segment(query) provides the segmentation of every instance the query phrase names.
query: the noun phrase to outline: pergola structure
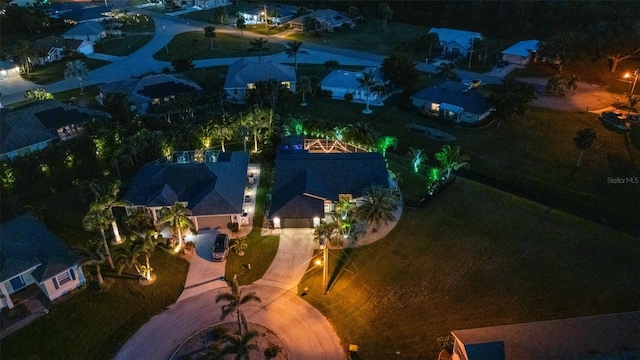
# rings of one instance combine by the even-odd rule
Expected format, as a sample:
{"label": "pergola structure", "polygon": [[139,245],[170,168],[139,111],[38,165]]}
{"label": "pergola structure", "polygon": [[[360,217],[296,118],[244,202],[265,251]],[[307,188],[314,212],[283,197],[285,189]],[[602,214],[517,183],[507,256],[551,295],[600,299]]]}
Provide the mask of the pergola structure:
{"label": "pergola structure", "polygon": [[339,140],[319,139],[304,139],[304,149],[311,153],[348,153],[369,152],[369,151],[351,144],[349,144]]}

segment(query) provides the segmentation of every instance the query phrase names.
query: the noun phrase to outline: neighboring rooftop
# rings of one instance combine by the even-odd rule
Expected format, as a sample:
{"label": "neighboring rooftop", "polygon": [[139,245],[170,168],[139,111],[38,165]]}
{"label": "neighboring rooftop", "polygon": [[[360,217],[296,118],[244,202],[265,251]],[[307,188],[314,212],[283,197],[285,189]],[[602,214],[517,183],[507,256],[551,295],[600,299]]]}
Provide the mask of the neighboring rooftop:
{"label": "neighboring rooftop", "polygon": [[136,78],[132,78],[105,84],[99,86],[99,90],[104,94],[120,92],[128,96],[129,100],[137,104],[141,104],[148,103],[157,98],[162,99],[166,97],[175,96],[184,93],[198,92],[202,91],[201,87],[183,75],[179,74],[172,75],[168,74],[159,74]]}
{"label": "neighboring rooftop", "polygon": [[105,30],[101,23],[97,22],[83,22],[85,23],[80,23],[76,25],[72,28],[63,34],[63,36],[75,36],[100,35]]}
{"label": "neighboring rooftop", "polygon": [[82,8],[76,8],[66,12],[60,13],[59,17],[65,19],[73,20],[80,23],[81,22],[101,19],[107,16],[106,14],[110,13],[112,9],[108,6],[101,5],[101,6],[88,7]]}
{"label": "neighboring rooftop", "polygon": [[462,107],[467,112],[475,114],[483,114],[491,109],[491,105],[487,102],[483,96],[474,89],[469,89],[469,87],[460,83],[449,81],[445,81],[439,83],[433,84],[411,96],[412,99],[424,100],[435,103],[444,103]]}
{"label": "neighboring rooftop", "polygon": [[438,34],[439,41],[443,43],[449,43],[454,42],[458,44],[463,47],[470,47],[472,39],[479,39],[483,38],[482,34],[475,32],[454,29],[446,28],[431,28],[430,33],[434,33]]}
{"label": "neighboring rooftop", "polygon": [[296,75],[294,67],[272,62],[271,61],[259,63],[247,58],[241,58],[229,66],[224,86],[224,88],[246,88],[248,83],[253,83],[275,79],[279,81],[287,81],[296,82]]}
{"label": "neighboring rooftop", "polygon": [[517,43],[502,51],[503,54],[507,54],[520,56],[525,57],[529,56],[533,52],[538,51],[539,41],[537,40],[524,40]]}
{"label": "neighboring rooftop", "polygon": [[343,70],[334,70],[322,80],[321,85],[325,87],[332,87],[352,89],[356,89],[360,88],[360,84],[357,79],[362,77],[363,72],[373,71],[374,77],[374,81],[377,83],[385,81],[382,72],[376,67],[370,67],[361,71],[355,72]]}

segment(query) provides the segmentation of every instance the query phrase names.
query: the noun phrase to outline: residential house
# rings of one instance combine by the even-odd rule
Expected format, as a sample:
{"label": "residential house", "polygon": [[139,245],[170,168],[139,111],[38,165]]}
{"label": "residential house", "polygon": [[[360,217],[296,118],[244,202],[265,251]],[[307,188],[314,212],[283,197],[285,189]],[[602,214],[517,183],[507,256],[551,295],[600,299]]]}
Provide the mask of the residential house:
{"label": "residential house", "polygon": [[229,0],[195,0],[195,6],[201,9],[208,9],[222,7],[231,5],[231,1]]}
{"label": "residential house", "polygon": [[449,81],[445,81],[431,85],[411,96],[412,104],[428,114],[432,114],[441,118],[450,120],[454,122],[477,123],[483,120],[489,115],[493,108],[479,92],[475,89],[457,82]]}
{"label": "residential house", "polygon": [[336,28],[346,26],[353,28],[354,24],[353,22],[346,14],[330,9],[324,9],[320,10],[317,10],[310,13],[291,20],[288,23],[293,30],[306,31],[305,18],[315,19],[317,22],[318,30],[331,32]]}
{"label": "residential house", "polygon": [[380,153],[359,152],[347,153],[314,153],[304,150],[280,151],[275,161],[274,177],[272,199],[269,211],[269,218],[275,228],[313,228],[335,211],[335,204],[345,197],[349,199],[357,206],[364,188],[371,186],[389,187],[389,177],[384,158]]}
{"label": "residential house", "polygon": [[2,126],[0,130],[0,161],[4,161],[29,154],[42,149],[57,141],[65,141],[81,135],[85,132],[85,123],[99,119],[105,119],[110,116],[104,112],[65,104],[55,100],[44,100],[31,103],[22,107],[17,108],[10,111],[2,110]]}
{"label": "residential house", "polygon": [[102,5],[101,6],[85,7],[73,9],[69,11],[64,12],[57,14],[57,17],[69,23],[76,24],[88,22],[99,22],[105,19],[110,19],[112,11],[111,7]]}
{"label": "residential house", "polygon": [[39,65],[44,65],[52,62],[59,61],[70,51],[77,51],[86,55],[93,52],[93,45],[91,42],[84,40],[78,40],[66,39],[56,36],[49,36],[32,42],[33,47],[38,53],[37,58],[33,62]]}
{"label": "residential house", "polygon": [[94,43],[103,38],[107,37],[107,31],[101,23],[97,22],[85,22],[78,24],[66,32],[61,35],[65,39],[84,40],[89,41]]}
{"label": "residential house", "polygon": [[155,222],[160,217],[160,213],[163,208],[173,206],[175,202],[185,203],[187,208],[191,211],[191,218],[195,224],[197,230],[225,226],[229,223],[239,223],[242,215],[248,172],[249,155],[245,152],[229,152],[205,151],[197,154],[185,152],[179,154],[170,162],[145,164],[138,172],[124,198],[134,206],[127,209],[129,213],[135,208],[143,208],[150,212]]}
{"label": "residential house", "polygon": [[[289,5],[274,5],[256,4],[250,8],[241,12],[241,16],[243,16],[246,25],[264,24],[266,18],[267,24],[278,25],[287,23],[297,13],[297,7]],[[266,9],[267,16],[265,17],[265,11]]]}
{"label": "residential house", "polygon": [[227,94],[230,101],[236,103],[245,103],[247,95],[247,91],[255,88],[255,83],[274,79],[282,84],[286,88],[295,93],[296,89],[296,76],[295,67],[276,63],[270,61],[260,63],[248,58],[241,58],[229,66],[224,85],[224,89]]}
{"label": "residential house", "polygon": [[[12,62],[8,61],[0,61],[0,81],[12,78],[18,76],[20,76],[20,66]],[[3,107],[1,106],[0,106],[1,109]]]}
{"label": "residential house", "polygon": [[194,82],[183,75],[179,74],[172,75],[168,74],[159,74],[155,75],[151,75],[140,78],[132,78],[111,83],[103,84],[98,87],[100,92],[97,99],[102,105],[107,94],[112,93],[124,93],[132,103],[132,109],[142,114],[146,112],[149,108],[151,104],[157,104],[175,97],[181,94],[190,93],[197,94],[202,92],[202,88]]}
{"label": "residential house", "polygon": [[517,43],[508,48],[501,52],[502,54],[502,60],[513,64],[520,65],[526,65],[529,61],[533,60],[535,61],[539,44],[539,40],[525,40]]}
{"label": "residential house", "polygon": [[86,55],[90,54],[94,52],[94,45],[92,42],[84,40],[65,39],[65,50],[70,51],[76,51]]}
{"label": "residential house", "polygon": [[481,33],[454,29],[444,28],[431,28],[430,33],[434,33],[438,35],[442,49],[442,55],[459,55],[462,57],[467,57],[468,53],[473,47],[473,42],[477,40],[483,40],[484,38]]}
{"label": "residential house", "polygon": [[32,286],[36,286],[46,295],[49,300],[54,300],[80,286],[86,282],[79,259],[71,255],[69,248],[63,243],[42,223],[31,215],[23,215],[0,225],[0,241],[2,245],[0,252],[0,290],[3,296],[0,300],[0,308],[14,308],[14,300],[17,293]]}
{"label": "residential house", "polygon": [[454,338],[453,360],[482,360],[486,359],[499,360],[544,359],[636,359],[640,351],[640,312],[623,313],[507,325],[451,331]]}
{"label": "residential house", "polygon": [[[321,81],[321,90],[332,91],[332,99],[339,99],[343,100],[346,94],[352,94],[355,101],[367,101],[367,89],[360,86],[358,79],[362,77],[364,72],[372,71],[374,75],[374,81],[378,84],[383,84],[387,83],[380,69],[375,67],[371,67],[359,72],[355,72],[343,70],[334,70]],[[369,91],[368,97],[371,105],[383,105],[383,101],[391,94],[380,94],[374,91]]]}

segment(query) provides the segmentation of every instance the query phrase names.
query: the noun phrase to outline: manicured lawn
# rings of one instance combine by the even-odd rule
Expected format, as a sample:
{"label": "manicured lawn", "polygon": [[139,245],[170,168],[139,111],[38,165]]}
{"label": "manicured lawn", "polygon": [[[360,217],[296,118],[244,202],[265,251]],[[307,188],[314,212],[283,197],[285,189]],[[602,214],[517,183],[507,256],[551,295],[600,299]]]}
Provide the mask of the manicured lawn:
{"label": "manicured lawn", "polygon": [[[27,80],[31,81],[37,84],[48,84],[62,80],[64,80],[64,72],[66,68],[66,61],[58,61],[43,67],[38,67],[27,76],[22,76]],[[90,71],[109,64],[111,62],[99,60],[86,58],[81,60],[85,63]]]}
{"label": "manicured lawn", "polygon": [[123,24],[121,30],[129,34],[133,33],[148,32],[153,32],[155,29],[155,24],[153,18],[149,17],[145,15],[136,14],[131,16],[126,16],[121,19]]}
{"label": "manicured lawn", "polygon": [[126,56],[131,54],[139,49],[149,42],[153,37],[153,35],[127,35],[120,38],[106,38],[100,41],[98,46],[100,47],[100,53],[117,56]]}
{"label": "manicured lawn", "polygon": [[[176,301],[183,288],[188,268],[188,262],[158,248],[151,257],[151,263],[159,279],[153,284],[145,287],[138,284],[137,277],[130,271],[125,271],[121,277],[116,274],[105,265],[102,270],[109,290],[98,292],[89,287],[83,290],[79,290],[63,298],[52,306],[49,313],[18,332],[2,340],[2,359],[23,359],[28,358],[51,359],[95,359],[112,358],[129,337],[153,316],[161,312]],[[71,246],[76,246],[84,243],[89,235],[81,229],[81,221],[89,205],[80,201],[78,189],[72,189],[51,197],[33,207],[41,208],[45,223],[62,240]],[[85,273],[93,274],[94,267],[85,267]]]}
{"label": "manicured lawn", "polygon": [[[358,344],[360,359],[423,359],[436,358],[438,350],[436,338],[458,329],[638,310],[640,250],[635,239],[576,217],[459,177],[457,182],[421,210],[405,208],[399,224],[386,238],[362,248],[347,251],[350,260],[343,263],[344,271],[336,270],[337,258],[347,259],[341,252],[335,250],[330,258],[332,289],[328,296],[321,294],[321,271],[311,271],[299,286],[311,288],[306,299],[326,316],[335,327],[344,344]],[[405,187],[410,174],[403,174]]]}
{"label": "manicured lawn", "polygon": [[[241,37],[220,33],[216,34],[214,41],[214,50],[211,49],[210,39],[205,37],[204,31],[191,32],[179,34],[172,39],[168,46],[169,54],[163,48],[153,55],[155,59],[163,61],[171,61],[178,58],[186,58],[191,60],[195,60],[215,58],[241,57],[248,56],[257,56],[257,53],[248,51],[251,47],[250,43],[250,39],[244,39]],[[272,43],[267,43],[267,46],[270,50],[270,54],[274,54],[284,51],[284,45]]]}

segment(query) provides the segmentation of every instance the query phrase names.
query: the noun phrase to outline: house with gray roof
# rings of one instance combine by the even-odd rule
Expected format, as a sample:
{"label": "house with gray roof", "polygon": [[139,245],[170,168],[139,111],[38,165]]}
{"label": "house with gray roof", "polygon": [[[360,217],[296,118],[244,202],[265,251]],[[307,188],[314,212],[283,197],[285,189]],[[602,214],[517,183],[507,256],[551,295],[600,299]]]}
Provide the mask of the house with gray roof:
{"label": "house with gray roof", "polygon": [[296,91],[296,76],[295,67],[276,63],[270,61],[260,63],[248,58],[241,58],[229,66],[224,85],[223,87],[230,101],[236,103],[245,103],[248,91],[255,88],[255,84],[259,82],[268,81],[273,79],[277,81],[286,88],[295,93]]}
{"label": "house with gray roof", "polygon": [[110,15],[112,11],[111,7],[102,5],[100,6],[96,6],[77,8],[71,10],[63,13],[58,14],[58,18],[62,19],[66,21],[74,23],[95,22],[110,18]]}
{"label": "house with gray roof", "polygon": [[0,225],[0,242],[2,246],[0,253],[0,290],[3,296],[0,300],[0,308],[13,308],[15,304],[12,295],[32,285],[37,286],[50,300],[54,300],[80,286],[86,282],[79,260],[71,254],[70,249],[63,243],[41,222],[31,215],[23,215]]}
{"label": "house with gray roof", "polygon": [[[378,67],[370,67],[360,71],[334,70],[321,80],[321,90],[331,91],[331,99],[337,99],[344,100],[346,94],[352,94],[354,101],[361,101],[363,102],[367,100],[367,89],[362,87],[357,79],[362,78],[364,72],[372,72],[374,76],[373,80],[377,84],[383,84],[387,83],[386,79]],[[385,94],[381,94],[374,91],[369,91],[368,97],[371,105],[375,105],[382,106],[383,102],[391,93]]]}
{"label": "house with gray roof", "polygon": [[521,65],[525,65],[533,59],[535,59],[540,42],[537,40],[524,40],[517,43],[502,51],[502,60],[514,64]]}
{"label": "house with gray roof", "polygon": [[452,360],[482,360],[486,359],[499,360],[543,359],[637,359],[640,352],[640,312],[622,313],[506,325],[451,331],[454,341]]}
{"label": "house with gray roof", "polygon": [[101,23],[97,22],[90,21],[77,24],[72,28],[66,32],[62,34],[63,39],[84,40],[89,41],[94,43],[103,38],[107,37],[107,31]]}
{"label": "house with gray roof", "polygon": [[411,96],[412,104],[424,112],[444,119],[450,120],[456,123],[462,122],[474,124],[480,122],[488,116],[493,108],[479,92],[475,89],[457,82],[449,81],[444,81],[432,85]]}
{"label": "house with gray roof", "polygon": [[380,153],[359,152],[349,153],[314,153],[303,150],[281,151],[275,160],[274,179],[272,191],[272,199],[269,211],[269,217],[275,228],[313,228],[319,224],[320,220],[330,216],[335,209],[335,204],[344,197],[348,197],[357,207],[363,189],[370,186],[376,186],[389,187],[389,177],[384,158]]}
{"label": "house with gray roof", "polygon": [[473,47],[473,41],[484,39],[483,35],[477,32],[468,31],[446,28],[431,28],[429,33],[434,33],[438,35],[443,54],[450,54],[454,55],[458,54],[465,58]]}
{"label": "house with gray roof", "polygon": [[211,158],[205,157],[205,161],[199,162],[168,162],[146,164],[138,172],[124,198],[133,205],[126,210],[130,212],[136,208],[143,208],[150,212],[155,222],[160,217],[160,213],[163,208],[173,206],[175,202],[185,203],[187,208],[191,211],[191,218],[196,225],[196,229],[215,228],[221,224],[238,223],[243,212],[243,206],[248,173],[249,155],[245,152],[218,152]]}
{"label": "house with gray roof", "polygon": [[115,82],[104,84],[98,86],[99,94],[97,99],[99,103],[104,104],[104,100],[107,94],[123,93],[133,103],[132,109],[142,114],[146,112],[149,108],[151,104],[157,104],[168,100],[185,93],[200,94],[203,89],[197,84],[181,74],[157,74],[147,76],[140,78],[131,78]]}
{"label": "house with gray roof", "polygon": [[86,123],[98,120],[104,120],[111,117],[106,112],[69,105],[55,100],[44,100],[34,102],[18,108],[10,110],[2,109],[2,118],[0,132],[0,161],[4,161],[29,154],[42,149],[57,141],[66,141],[84,134]]}
{"label": "house with gray roof", "polygon": [[317,30],[332,32],[336,28],[346,26],[351,28],[354,27],[354,23],[346,14],[330,9],[321,9],[298,17],[291,20],[287,23],[293,30],[305,31],[306,29],[305,23],[306,19],[314,19],[318,27]]}

